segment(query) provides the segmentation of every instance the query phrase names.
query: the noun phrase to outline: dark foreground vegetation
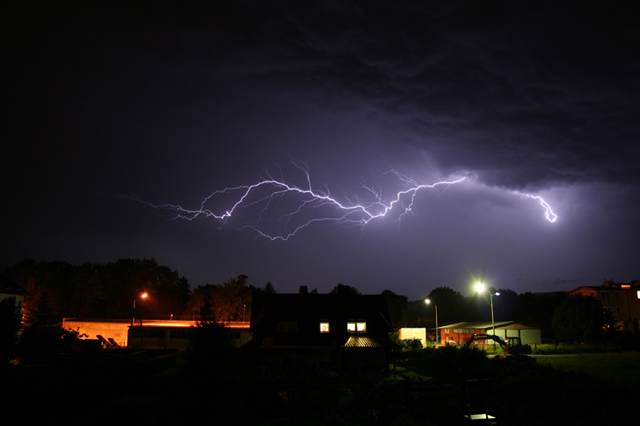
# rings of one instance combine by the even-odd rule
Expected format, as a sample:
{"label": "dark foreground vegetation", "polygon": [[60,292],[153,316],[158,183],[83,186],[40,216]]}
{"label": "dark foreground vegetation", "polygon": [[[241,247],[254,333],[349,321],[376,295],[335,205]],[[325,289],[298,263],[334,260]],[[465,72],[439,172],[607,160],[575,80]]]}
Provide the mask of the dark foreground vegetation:
{"label": "dark foreground vegetation", "polygon": [[454,347],[403,352],[394,378],[377,376],[349,377],[328,372],[316,363],[298,355],[274,356],[229,348],[222,344],[216,329],[212,333],[204,327],[199,342],[186,352],[162,351],[135,353],[124,351],[79,352],[72,356],[56,358],[46,365],[6,366],[2,372],[4,386],[11,394],[3,401],[28,424],[61,422],[65,424],[177,424],[186,423],[273,425],[448,425],[463,424],[462,415],[470,411],[491,413],[497,416],[501,425],[572,425],[613,424],[624,421],[640,395],[634,387],[594,377],[585,373],[571,373],[536,362],[532,358],[512,359],[488,359],[483,351]]}

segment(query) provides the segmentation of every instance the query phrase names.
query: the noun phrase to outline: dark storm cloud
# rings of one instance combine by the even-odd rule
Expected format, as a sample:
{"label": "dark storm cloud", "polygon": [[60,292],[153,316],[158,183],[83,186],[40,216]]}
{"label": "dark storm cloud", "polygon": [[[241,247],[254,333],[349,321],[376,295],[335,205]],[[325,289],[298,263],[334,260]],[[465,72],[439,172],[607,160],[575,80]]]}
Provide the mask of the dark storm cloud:
{"label": "dark storm cloud", "polygon": [[[25,256],[73,261],[112,261],[120,257],[156,257],[201,285],[245,272],[260,285],[269,280],[295,286],[303,281],[312,287],[342,282],[380,291],[388,282],[401,282],[417,295],[425,285],[458,285],[483,270],[510,275],[527,285],[567,286],[611,270],[635,280],[631,251],[602,257],[602,246],[631,247],[638,181],[635,164],[638,157],[639,73],[637,16],[625,2],[457,2],[377,1],[267,2],[237,1],[229,2],[147,2],[48,4],[31,7],[25,2],[5,3],[6,111],[3,137],[11,142],[2,159],[3,199],[20,208],[4,221],[9,243],[2,256],[6,265]],[[464,174],[471,179],[463,186],[418,194],[414,211],[399,222],[384,219],[365,228],[316,227],[284,245],[255,240],[215,221],[168,222],[164,214],[116,202],[109,194],[138,195],[144,200],[196,206],[215,189],[252,183],[289,160],[288,152],[309,164],[312,184],[340,197],[361,196],[360,182],[384,187],[384,196],[394,196],[382,174],[393,167],[422,184]],[[504,189],[553,196],[562,219],[550,228],[537,201]],[[307,181],[295,168],[286,177],[303,186]]]}
{"label": "dark storm cloud", "polygon": [[560,184],[606,180],[618,182],[628,179],[630,169],[623,160],[636,153],[637,126],[632,124],[639,111],[636,103],[638,60],[632,53],[638,45],[637,32],[624,8],[587,3],[573,7],[553,4],[515,5],[509,2],[454,2],[434,6],[410,2],[377,2],[360,5],[330,2],[313,7],[265,7],[245,15],[239,5],[230,24],[224,26],[224,38],[213,45],[228,73],[242,73],[247,79],[296,91],[298,96],[311,96],[321,107],[358,118],[375,118],[381,125],[400,126],[416,148],[432,156],[444,171],[473,170],[488,184],[514,188],[538,189]]}

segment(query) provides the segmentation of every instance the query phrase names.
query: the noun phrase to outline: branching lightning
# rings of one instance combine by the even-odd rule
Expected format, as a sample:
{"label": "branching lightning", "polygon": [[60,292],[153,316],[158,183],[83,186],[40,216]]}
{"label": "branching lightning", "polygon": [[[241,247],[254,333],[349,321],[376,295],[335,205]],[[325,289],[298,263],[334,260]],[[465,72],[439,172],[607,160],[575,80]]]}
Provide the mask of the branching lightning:
{"label": "branching lightning", "polygon": [[[405,189],[394,191],[395,195],[385,200],[382,189],[363,180],[360,185],[367,197],[342,194],[341,200],[334,196],[325,184],[320,184],[320,188],[314,187],[308,167],[303,163],[293,159],[292,164],[304,174],[305,186],[297,186],[286,182],[284,178],[274,178],[268,171],[266,177],[254,184],[231,187],[216,191],[203,199],[199,207],[194,209],[188,209],[176,204],[155,204],[133,197],[136,201],[155,209],[172,211],[176,213],[171,219],[193,220],[203,217],[219,221],[224,225],[233,217],[237,228],[250,231],[273,241],[278,240],[287,241],[304,229],[313,225],[330,226],[334,225],[363,227],[372,221],[386,216],[393,210],[399,219],[412,212],[416,196],[419,191],[443,186],[443,192],[449,187],[465,181],[466,177],[427,184],[419,184],[414,180],[393,170],[386,173],[394,176]],[[541,197],[528,194],[522,195],[539,200],[546,211],[545,216],[548,221],[555,222],[557,218],[549,205]],[[214,206],[225,205],[229,207],[220,209]],[[361,201],[365,197],[369,201]]]}
{"label": "branching lightning", "polygon": [[525,194],[527,197],[532,198],[539,200],[540,204],[545,208],[546,212],[545,211],[545,216],[548,221],[553,223],[557,220],[558,216],[554,214],[551,208],[547,202],[539,196],[535,196],[530,194]]}

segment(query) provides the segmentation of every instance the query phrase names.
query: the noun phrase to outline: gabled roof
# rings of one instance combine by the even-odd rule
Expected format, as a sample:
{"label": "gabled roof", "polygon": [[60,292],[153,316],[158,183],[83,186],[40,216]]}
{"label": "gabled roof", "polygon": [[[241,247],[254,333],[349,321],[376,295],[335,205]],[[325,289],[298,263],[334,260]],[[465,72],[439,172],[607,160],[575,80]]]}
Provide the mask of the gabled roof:
{"label": "gabled roof", "polygon": [[10,295],[18,295],[25,296],[29,294],[29,293],[15,283],[8,277],[4,274],[0,274],[0,293]]}
{"label": "gabled roof", "polygon": [[[458,323],[452,324],[446,326],[438,327],[441,329],[491,329],[494,325],[490,322],[462,322]],[[495,327],[498,328],[504,327],[515,324],[520,325],[524,328],[536,328],[519,323],[515,321],[495,321]]]}
{"label": "gabled roof", "polygon": [[349,337],[348,341],[342,346],[352,348],[385,348],[389,347],[394,344],[387,338],[385,338],[366,336],[358,336],[354,335]]}
{"label": "gabled roof", "polygon": [[330,319],[337,318],[356,321],[361,320],[371,320],[384,323],[386,328],[392,329],[389,320],[389,316],[385,298],[381,295],[322,294],[277,294],[254,294],[251,318],[252,327],[256,326],[263,318],[268,317],[272,319],[277,317],[278,321],[294,321],[306,318]]}

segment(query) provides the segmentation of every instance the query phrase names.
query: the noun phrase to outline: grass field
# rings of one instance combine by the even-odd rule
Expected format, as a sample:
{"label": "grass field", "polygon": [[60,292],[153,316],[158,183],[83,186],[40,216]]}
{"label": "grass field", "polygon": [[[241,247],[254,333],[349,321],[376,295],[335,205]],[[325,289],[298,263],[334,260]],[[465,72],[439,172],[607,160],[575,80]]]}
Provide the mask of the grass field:
{"label": "grass field", "polygon": [[554,368],[572,372],[583,372],[599,378],[611,380],[617,383],[628,385],[640,385],[640,352],[634,352],[612,353],[614,352],[598,353],[566,354],[554,355],[532,355],[540,365],[549,365]]}

